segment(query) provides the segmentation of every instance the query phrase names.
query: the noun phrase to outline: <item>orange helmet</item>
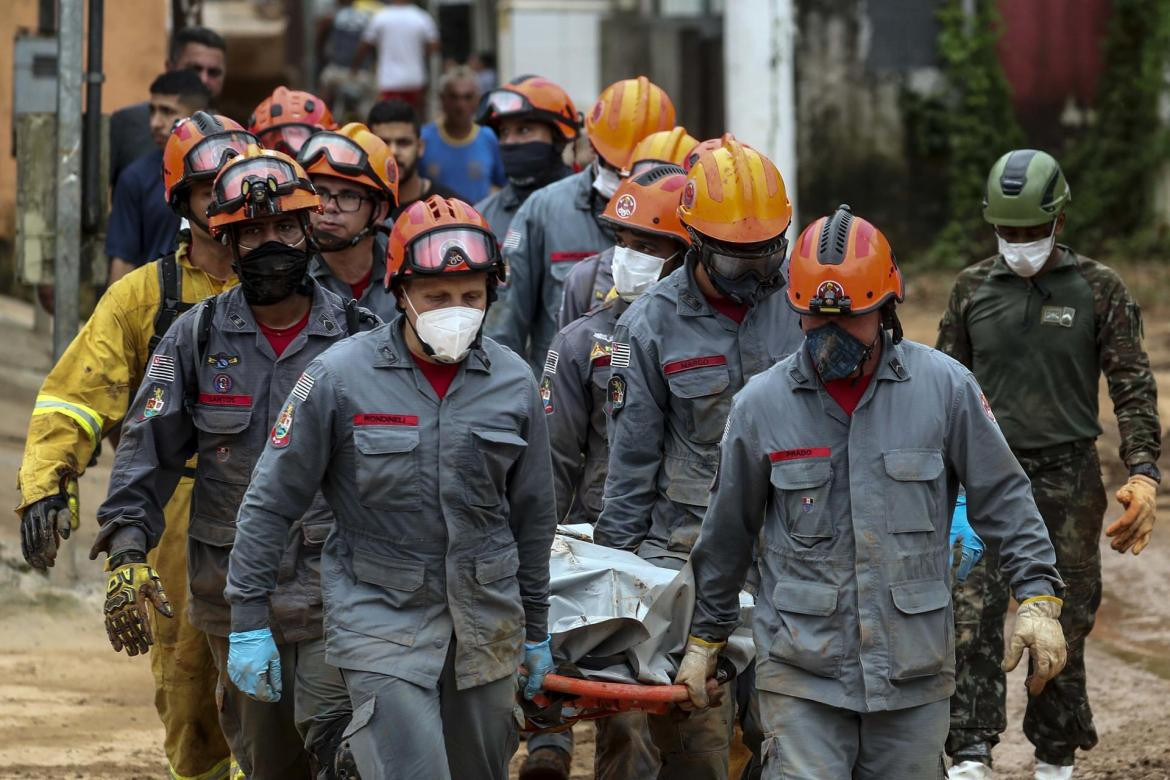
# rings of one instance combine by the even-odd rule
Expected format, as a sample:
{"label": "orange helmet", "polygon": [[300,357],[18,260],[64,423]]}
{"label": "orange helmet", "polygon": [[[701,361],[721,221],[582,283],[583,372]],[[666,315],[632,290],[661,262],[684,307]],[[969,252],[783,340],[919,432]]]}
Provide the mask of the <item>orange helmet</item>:
{"label": "orange helmet", "polygon": [[177,122],[164,148],[163,165],[164,195],[172,209],[179,211],[195,181],[212,180],[226,161],[244,152],[248,146],[258,144],[257,140],[238,123],[225,116],[199,111]]}
{"label": "orange helmet", "polygon": [[292,158],[280,152],[250,145],[243,154],[234,158],[224,165],[215,179],[212,202],[208,209],[210,232],[215,239],[222,235],[229,225],[275,214],[321,209],[320,199],[302,167]]}
{"label": "orange helmet", "polygon": [[701,153],[688,173],[679,211],[683,223],[701,235],[728,244],[755,244],[772,240],[784,234],[792,219],[792,208],[780,173],[772,162],[757,151],[740,143],[728,135],[723,138],[718,149]]}
{"label": "orange helmet", "polygon": [[719,138],[708,139],[697,144],[686,156],[681,166],[688,172],[702,153],[715,150],[722,147],[727,139],[736,140],[733,134],[729,133],[725,133]]}
{"label": "orange helmet", "polygon": [[679,167],[674,165],[661,165],[622,180],[600,218],[614,228],[626,228],[637,231],[674,238],[689,246],[691,242],[691,237],[677,216],[679,199],[686,182],[685,172]]}
{"label": "orange helmet", "polygon": [[627,169],[631,153],[638,142],[651,133],[672,128],[675,124],[675,108],[666,92],[643,76],[616,82],[603,90],[586,119],[586,129],[591,143],[602,159],[611,166],[619,170]]}
{"label": "orange helmet", "polygon": [[297,157],[309,176],[316,174],[325,175],[347,180],[380,193],[396,205],[398,201],[398,171],[396,161],[388,146],[363,124],[355,122],[343,126],[340,130],[319,132],[308,139],[302,147]]}
{"label": "orange helmet", "polygon": [[281,85],[254,109],[249,122],[249,130],[267,147],[295,157],[308,137],[319,131],[336,129],[337,125],[327,104],[320,98],[308,92],[290,90]]}
{"label": "orange helmet", "polygon": [[508,118],[524,118],[544,122],[553,127],[565,143],[577,139],[581,119],[567,92],[557,84],[542,77],[533,75],[525,75],[517,78],[505,85],[484,95],[477,116],[477,123],[490,127],[498,133],[501,120]]}
{"label": "orange helmet", "polygon": [[691,152],[700,142],[686,132],[685,128],[679,126],[670,130],[654,132],[640,140],[630,155],[627,175],[635,175],[656,165],[668,164],[680,167]]}
{"label": "orange helmet", "polygon": [[822,217],[806,227],[797,241],[789,264],[787,294],[791,307],[800,313],[859,315],[881,308],[888,301],[902,302],[904,298],[904,282],[893,252],[885,236],[867,220],[853,216],[849,206],[843,204],[830,216]]}
{"label": "orange helmet", "polygon": [[504,267],[497,243],[485,218],[463,200],[432,195],[424,201],[416,201],[400,214],[394,224],[387,246],[387,266],[385,285],[388,289],[397,281],[415,275],[430,275],[442,273],[462,273],[489,271],[489,278],[503,281]]}

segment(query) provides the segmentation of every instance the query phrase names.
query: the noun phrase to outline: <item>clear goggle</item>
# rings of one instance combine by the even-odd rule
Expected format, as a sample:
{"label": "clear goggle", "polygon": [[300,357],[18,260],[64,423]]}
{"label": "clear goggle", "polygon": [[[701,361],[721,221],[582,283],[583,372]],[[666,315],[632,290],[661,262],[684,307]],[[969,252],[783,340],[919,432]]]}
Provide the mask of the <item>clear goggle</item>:
{"label": "clear goggle", "polygon": [[414,271],[421,274],[441,273],[446,269],[462,265],[471,270],[489,270],[498,266],[500,262],[498,247],[493,236],[481,229],[469,226],[438,229],[421,235],[410,242],[406,250],[406,264]]}

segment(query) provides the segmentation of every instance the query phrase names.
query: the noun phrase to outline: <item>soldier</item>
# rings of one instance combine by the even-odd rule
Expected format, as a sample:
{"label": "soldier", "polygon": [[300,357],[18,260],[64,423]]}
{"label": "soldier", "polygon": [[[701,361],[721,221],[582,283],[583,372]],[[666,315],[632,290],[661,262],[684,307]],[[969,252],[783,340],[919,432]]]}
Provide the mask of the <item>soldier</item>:
{"label": "soldier", "polygon": [[597,221],[617,187],[635,144],[650,133],[674,126],[675,110],[666,92],[643,77],[616,82],[604,90],[586,118],[585,127],[596,156],[591,167],[534,192],[517,212],[501,246],[507,263],[509,292],[502,315],[486,333],[528,359],[538,375],[549,346],[556,333],[564,280],[576,263],[613,245],[612,235]]}
{"label": "soldier", "polygon": [[[312,246],[308,212],[321,204],[302,168],[286,155],[253,146],[223,167],[216,179],[209,214],[212,235],[227,238],[241,286],[204,302],[179,318],[156,349],[125,423],[107,498],[97,513],[102,527],[90,553],[107,552],[109,577],[105,609],[107,630],[115,650],[144,651],[151,640],[151,622],[143,607],[147,599],[166,615],[171,609],[159,575],[146,562],[145,553],[156,545],[166,525],[161,509],[182,475],[186,459],[198,452],[188,543],[191,623],[206,632],[219,673],[220,725],[243,774],[251,778],[307,777],[311,758],[327,772],[333,765],[337,741],[349,717],[349,702],[339,672],[324,662],[320,601],[320,547],[333,522],[321,500],[277,543],[283,564],[281,586],[271,608],[274,633],[233,635],[224,590],[238,507],[269,432],[277,440],[288,430],[285,396],[306,390],[297,377],[313,357],[359,328],[377,322],[374,316],[347,305],[306,276]],[[280,662],[264,687],[240,674],[241,660],[266,643],[279,650]]]}
{"label": "soldier", "polygon": [[[603,301],[613,288],[612,263],[614,248],[610,247],[599,254],[577,263],[565,279],[563,299],[556,326],[561,329]],[[699,141],[690,136],[682,126],[652,133],[638,142],[630,156],[629,169],[625,176],[633,176],[660,165],[671,165],[680,166],[697,145]]]}
{"label": "soldier", "polygon": [[[517,666],[522,660],[529,673],[525,693],[531,699],[553,665],[548,635],[549,559],[555,524],[547,428],[535,381],[523,359],[480,335],[483,315],[503,267],[488,223],[465,202],[434,197],[411,205],[397,221],[389,242],[386,279],[405,313],[377,330],[351,339],[309,365],[257,467],[242,506],[228,585],[234,631],[265,631],[281,558],[281,541],[320,488],[335,511],[336,523],[326,542],[322,566],[329,662],[341,668],[355,711],[345,738],[362,778],[504,778],[518,742],[513,714]],[[276,660],[271,647],[249,665],[257,673]]]}
{"label": "soldier", "polygon": [[[1142,342],[1141,311],[1116,272],[1055,242],[1064,225],[1070,190],[1057,161],[1043,151],[1017,150],[1002,156],[990,170],[983,207],[984,219],[995,227],[1000,252],[964,271],[958,276],[940,326],[937,346],[968,367],[983,386],[1009,445],[1027,474],[1056,551],[1057,566],[1067,586],[1061,620],[1069,645],[1069,663],[1062,675],[1029,700],[1022,729],[1035,748],[1037,779],[1062,780],[1072,776],[1076,749],[1091,749],[1098,741],[1087,696],[1084,645],[1101,598],[1099,539],[1107,504],[1097,453],[1099,377],[1104,372],[1121,434],[1120,457],[1131,476],[1115,497],[1127,511],[1106,530],[1115,550],[1139,553],[1147,546],[1154,523],[1160,437],[1155,381]],[[954,594],[959,623],[958,678],[947,748],[955,763],[951,777],[991,778],[991,750],[1006,726],[1005,679],[994,662],[1000,649],[1009,594],[1000,566],[1001,551],[990,545],[984,562]]]}
{"label": "soldier", "polygon": [[355,299],[359,305],[386,319],[394,318],[395,300],[380,282],[385,274],[385,237],[380,231],[381,224],[397,204],[398,172],[394,157],[385,143],[361,123],[349,123],[337,131],[323,131],[314,135],[302,146],[298,157],[322,201],[323,211],[310,214],[314,240],[321,251],[311,261],[309,273],[317,282],[344,300]]}
{"label": "soldier", "polygon": [[249,129],[261,142],[265,148],[276,150],[295,158],[307,139],[319,131],[336,129],[337,125],[327,104],[320,98],[308,92],[290,90],[286,87],[279,86],[255,108],[249,120]]}
{"label": "soldier", "polygon": [[[30,565],[39,569],[53,566],[61,539],[67,539],[78,523],[76,481],[91,461],[103,436],[115,437],[146,369],[148,357],[178,315],[207,296],[218,294],[236,283],[230,250],[210,236],[204,213],[211,200],[213,178],[223,164],[256,140],[228,117],[198,112],[177,124],[165,145],[162,175],[166,200],[172,209],[191,223],[190,233],[180,232],[177,251],[135,270],[110,286],[81,330],[42,383],[29,428],[18,483],[21,494],[22,552]],[[170,772],[175,776],[218,778],[228,771],[229,751],[219,730],[213,694],[217,676],[204,633],[190,624],[186,614],[186,536],[194,468],[187,468],[165,508],[167,530],[150,556],[151,563],[172,588],[176,618],[156,626],[150,660],[156,688],[155,705],[165,730],[164,747]]]}
{"label": "soldier", "polygon": [[[593,524],[600,513],[608,459],[606,401],[614,328],[629,304],[647,291],[654,282],[678,269],[691,239],[676,213],[686,174],[677,166],[661,164],[623,181],[601,217],[615,231],[614,284],[606,301],[560,331],[550,347],[540,383],[552,449],[558,521]],[[602,780],[654,776],[658,768],[657,750],[649,739],[645,716],[638,712],[597,720],[595,775]],[[569,778],[573,745],[571,730],[529,738],[529,755],[519,777],[534,777],[537,766],[546,772],[538,777]]]}
{"label": "soldier", "polygon": [[[678,213],[692,240],[682,266],[633,303],[622,316],[614,333],[607,393],[610,407],[609,460],[602,510],[593,533],[598,543],[635,552],[659,566],[681,569],[698,535],[718,457],[718,444],[732,398],[748,378],[767,369],[797,347],[801,340],[796,317],[776,293],[785,288],[782,267],[787,246],[785,234],[793,212],[776,166],[754,150],[733,140],[701,157],[688,174]],[[663,763],[659,777],[726,777],[733,716],[731,695],[725,695],[724,707],[706,710],[679,724],[659,715],[648,720]]]}
{"label": "soldier", "polygon": [[760,585],[753,617],[759,703],[766,735],[764,775],[775,778],[921,779],[942,777],[948,698],[954,688],[953,618],[950,606],[947,531],[960,480],[965,484],[972,518],[983,537],[997,540],[1020,607],[1006,665],[1013,668],[1029,647],[1034,690],[1058,673],[1065,660],[1054,555],[1025,475],[1015,461],[975,380],[962,366],[928,347],[903,341],[894,306],[904,297],[902,277],[888,243],[875,227],[843,207],[804,230],[790,260],[787,302],[801,314],[804,347],[748,384],[733,402],[721,446],[721,460],[698,541],[691,557],[697,589],[691,635],[675,681],[688,686],[693,706],[704,707],[718,654],[740,618],[739,593],[757,550]]}

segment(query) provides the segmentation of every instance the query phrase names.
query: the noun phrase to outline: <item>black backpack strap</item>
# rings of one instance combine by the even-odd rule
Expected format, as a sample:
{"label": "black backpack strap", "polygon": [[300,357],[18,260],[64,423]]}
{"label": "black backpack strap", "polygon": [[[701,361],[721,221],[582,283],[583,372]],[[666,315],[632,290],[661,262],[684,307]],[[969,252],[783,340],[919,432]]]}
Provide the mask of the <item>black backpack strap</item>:
{"label": "black backpack strap", "polygon": [[196,335],[196,343],[199,365],[203,365],[207,357],[207,350],[210,339],[210,335],[216,307],[217,297],[213,296],[204,301],[199,320],[198,331]]}
{"label": "black backpack strap", "polygon": [[155,350],[166,332],[180,314],[189,309],[191,304],[182,303],[180,274],[176,254],[172,252],[160,258],[158,262],[160,289],[160,304],[154,322],[154,331],[148,343],[148,356]]}
{"label": "black backpack strap", "polygon": [[356,299],[350,298],[345,305],[345,315],[347,330],[347,335],[353,335],[363,330],[363,323],[376,324],[377,320],[373,314],[359,306]]}

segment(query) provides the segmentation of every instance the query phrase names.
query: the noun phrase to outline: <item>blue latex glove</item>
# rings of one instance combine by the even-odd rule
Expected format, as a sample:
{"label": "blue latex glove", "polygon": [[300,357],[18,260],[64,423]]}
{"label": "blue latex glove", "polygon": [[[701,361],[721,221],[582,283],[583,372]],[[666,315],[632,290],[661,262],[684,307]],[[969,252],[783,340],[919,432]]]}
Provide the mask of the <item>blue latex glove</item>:
{"label": "blue latex glove", "polygon": [[229,649],[227,666],[229,677],[236,687],[252,698],[264,702],[276,702],[280,700],[282,684],[280,656],[271,631],[266,627],[250,631],[229,634]]}
{"label": "blue latex glove", "polygon": [[969,525],[965,494],[960,494],[957,501],[951,524],[949,548],[953,557],[953,549],[956,543],[961,543],[961,558],[956,577],[959,583],[965,582],[974,567],[982,557],[984,550],[984,542]]}
{"label": "blue latex glove", "polygon": [[555,671],[551,650],[551,635],[541,642],[537,643],[524,642],[524,664],[528,672],[527,681],[524,691],[524,698],[531,700],[541,689],[546,675]]}

